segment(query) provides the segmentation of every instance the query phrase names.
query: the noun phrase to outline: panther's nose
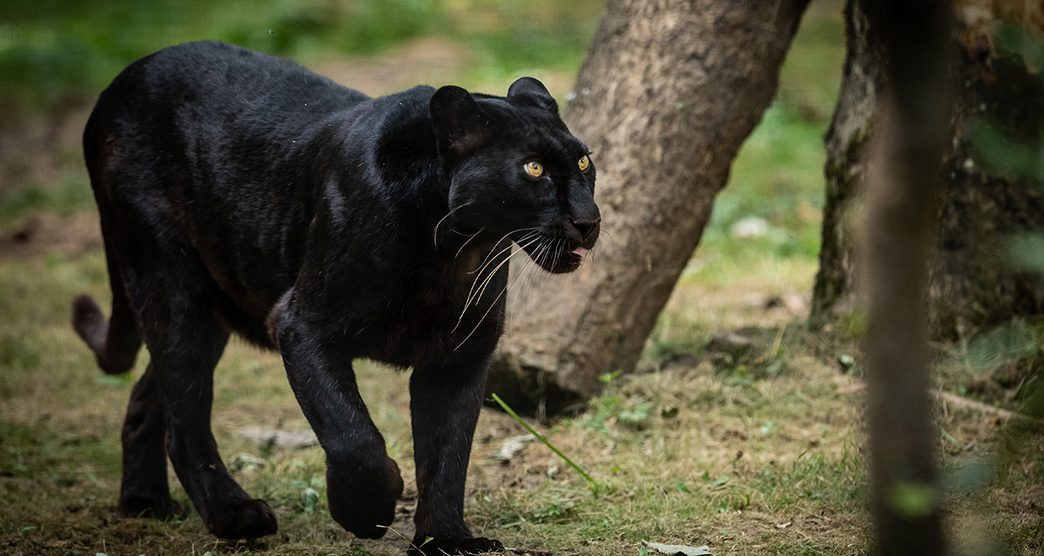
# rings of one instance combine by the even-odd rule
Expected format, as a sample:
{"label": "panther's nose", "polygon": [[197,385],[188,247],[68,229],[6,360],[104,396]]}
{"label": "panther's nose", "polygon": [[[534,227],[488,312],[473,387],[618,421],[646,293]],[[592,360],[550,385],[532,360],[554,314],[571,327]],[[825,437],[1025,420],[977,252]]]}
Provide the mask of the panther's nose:
{"label": "panther's nose", "polygon": [[600,223],[600,217],[592,220],[579,220],[571,218],[570,219],[571,224],[576,228],[580,235],[581,242],[586,245],[592,237],[598,230]]}

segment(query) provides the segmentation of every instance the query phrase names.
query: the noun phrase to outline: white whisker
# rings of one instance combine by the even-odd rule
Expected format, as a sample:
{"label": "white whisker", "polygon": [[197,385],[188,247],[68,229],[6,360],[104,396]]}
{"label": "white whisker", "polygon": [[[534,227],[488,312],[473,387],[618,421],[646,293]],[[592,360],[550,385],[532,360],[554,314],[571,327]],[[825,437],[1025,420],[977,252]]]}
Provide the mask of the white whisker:
{"label": "white whisker", "polygon": [[[514,293],[509,292],[508,303],[509,304],[507,313],[509,317],[514,314],[517,305],[522,297],[522,293],[530,282],[530,278],[534,268],[538,266],[535,259],[530,257],[526,259],[526,264],[523,268],[519,270],[518,275],[512,285],[516,282],[520,282]],[[539,256],[540,251],[536,252]]]}
{"label": "white whisker", "polygon": [[436,250],[438,249],[437,241],[437,237],[438,229],[442,222],[444,221],[456,211],[473,203],[473,201],[469,201],[458,206],[452,209],[444,216],[438,221],[433,230],[433,240]]}
{"label": "white whisker", "polygon": [[514,251],[510,256],[506,258],[494,268],[494,270],[488,274],[477,292],[473,301],[477,308],[478,303],[492,279],[500,268],[505,264],[515,255],[519,252],[524,252],[525,248],[531,245],[535,242],[538,242],[542,239],[538,237],[530,241],[524,245],[520,245],[518,251]]}
{"label": "white whisker", "polygon": [[[476,284],[478,284],[482,277],[482,271],[486,269],[489,265],[496,261],[497,257],[506,252],[511,250],[512,246],[510,242],[506,247],[501,250],[491,257],[487,256],[488,261],[477,269],[479,270],[468,272],[468,274],[473,274],[478,273],[470,288],[467,297],[466,295],[465,307],[471,302],[473,293],[475,289]],[[520,242],[526,242],[535,235],[535,231],[520,238]]]}
{"label": "white whisker", "polygon": [[[461,342],[454,348],[454,352],[461,347],[477,330],[481,326],[485,319],[514,282],[512,281],[506,285],[497,296],[490,304],[484,313],[478,320],[475,326]],[[537,241],[543,238],[539,238],[533,241]],[[481,298],[481,294],[477,297]],[[507,260],[511,259],[509,256]],[[524,249],[520,249],[521,252]],[[496,271],[494,270],[494,275]],[[517,275],[515,280],[517,280]]]}
{"label": "white whisker", "polygon": [[[469,306],[474,300],[477,307],[477,301],[481,296],[481,292],[476,292],[476,286],[482,278],[482,271],[492,263],[503,253],[511,250],[512,246],[510,243],[507,247],[503,249],[491,258],[487,257],[489,259],[487,263],[479,267],[478,273],[469,290],[464,303],[462,311],[457,322],[451,332],[454,333],[460,325]],[[532,232],[519,239],[527,246],[534,242],[539,240],[539,237],[533,238],[536,232]],[[495,275],[497,270],[515,254],[511,252],[486,278],[487,283],[489,278]]]}
{"label": "white whisker", "polygon": [[[523,231],[534,230],[537,228],[519,228],[521,229],[514,230],[505,234],[493,244],[490,252],[476,268],[476,269],[467,273],[473,274],[480,271],[479,269],[483,268],[486,263],[487,265],[491,255],[499,244],[505,240],[510,234]],[[536,232],[530,232],[518,240],[521,241],[533,236]],[[498,255],[504,251],[502,250],[496,254]]]}
{"label": "white whisker", "polygon": [[454,260],[458,257],[470,241],[479,235],[486,227],[482,227],[482,228],[473,234],[468,237],[459,248],[454,256]]}
{"label": "white whisker", "polygon": [[555,246],[554,251],[555,255],[551,267],[552,271],[556,268],[559,262],[560,258],[564,251],[565,242],[565,238],[560,238],[555,240]]}

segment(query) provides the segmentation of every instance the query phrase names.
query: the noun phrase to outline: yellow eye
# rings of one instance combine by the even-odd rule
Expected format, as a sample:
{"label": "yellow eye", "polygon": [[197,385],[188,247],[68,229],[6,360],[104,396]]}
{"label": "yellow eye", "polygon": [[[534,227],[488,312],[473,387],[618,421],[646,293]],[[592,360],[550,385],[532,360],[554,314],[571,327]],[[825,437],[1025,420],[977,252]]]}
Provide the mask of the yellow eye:
{"label": "yellow eye", "polygon": [[542,176],[544,172],[543,164],[535,161],[530,161],[524,165],[524,171],[530,176],[534,178],[538,178]]}
{"label": "yellow eye", "polygon": [[588,155],[585,155],[579,159],[578,164],[579,169],[583,172],[585,172],[589,169],[590,165],[590,160]]}

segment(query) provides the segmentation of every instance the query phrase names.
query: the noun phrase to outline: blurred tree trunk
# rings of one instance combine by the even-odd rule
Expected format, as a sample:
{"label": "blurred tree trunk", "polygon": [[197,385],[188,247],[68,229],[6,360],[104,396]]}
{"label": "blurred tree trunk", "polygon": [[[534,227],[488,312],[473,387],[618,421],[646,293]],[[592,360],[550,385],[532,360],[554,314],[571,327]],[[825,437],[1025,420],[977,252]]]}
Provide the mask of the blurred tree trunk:
{"label": "blurred tree trunk", "polygon": [[589,260],[574,274],[546,282],[519,313],[512,315],[501,348],[494,360],[488,391],[497,393],[518,409],[543,416],[553,414],[599,391],[602,373],[631,370],[677,279],[695,249],[711,213],[714,196],[726,183],[732,160],[775,94],[780,66],[808,0],[780,0],[771,4],[717,0],[610,0],[564,114],[573,132],[590,145],[598,171],[597,198],[603,215],[603,236]]}
{"label": "blurred tree trunk", "polygon": [[865,15],[864,36],[878,59],[885,84],[879,88],[879,116],[873,136],[859,244],[858,268],[867,324],[863,345],[868,396],[867,412],[872,514],[874,518],[876,553],[884,555],[944,555],[946,544],[942,525],[941,494],[936,483],[935,441],[938,436],[931,414],[927,296],[929,256],[937,224],[940,162],[947,146],[951,93],[947,74],[950,39],[949,0],[873,0],[854,7]]}
{"label": "blurred tree trunk", "polygon": [[[1039,3],[1003,0],[987,3],[971,0],[955,1],[954,48],[957,54],[950,80],[956,92],[955,113],[950,124],[951,139],[942,165],[941,227],[934,244],[928,293],[931,337],[942,339],[958,338],[1009,319],[1013,316],[1044,313],[1044,289],[1033,275],[1016,271],[1009,262],[1008,242],[1014,235],[1044,229],[1044,190],[1030,179],[1000,168],[1006,164],[982,155],[983,126],[993,126],[1017,142],[1037,144],[1044,126],[1044,88],[1036,69],[1017,57],[1000,52],[991,35],[1003,19],[1016,22],[1040,33],[1044,30],[1044,10]],[[846,10],[848,51],[839,101],[826,140],[828,158],[825,169],[827,185],[819,269],[814,289],[812,319],[821,325],[851,312],[854,295],[853,242],[849,219],[856,205],[857,187],[865,173],[869,138],[877,120],[878,97],[885,84],[881,53],[869,40],[865,0],[850,0]]]}

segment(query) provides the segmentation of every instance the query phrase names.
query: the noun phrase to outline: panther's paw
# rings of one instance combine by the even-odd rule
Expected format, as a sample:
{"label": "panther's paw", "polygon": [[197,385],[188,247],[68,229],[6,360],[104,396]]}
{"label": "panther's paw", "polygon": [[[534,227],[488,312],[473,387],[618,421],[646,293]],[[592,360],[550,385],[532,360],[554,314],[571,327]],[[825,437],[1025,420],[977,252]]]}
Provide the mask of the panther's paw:
{"label": "panther's paw", "polygon": [[263,500],[255,499],[239,499],[223,507],[210,509],[205,521],[208,530],[218,538],[227,539],[252,539],[276,533],[278,529],[277,520],[272,510]]}
{"label": "panther's paw", "polygon": [[382,537],[394,519],[396,502],[402,493],[404,485],[397,463],[386,455],[383,466],[368,469],[348,466],[330,466],[327,474],[329,507],[331,515],[342,527],[359,537],[374,539]]}

